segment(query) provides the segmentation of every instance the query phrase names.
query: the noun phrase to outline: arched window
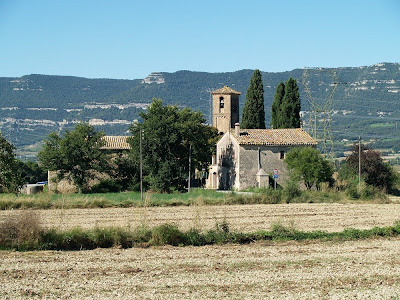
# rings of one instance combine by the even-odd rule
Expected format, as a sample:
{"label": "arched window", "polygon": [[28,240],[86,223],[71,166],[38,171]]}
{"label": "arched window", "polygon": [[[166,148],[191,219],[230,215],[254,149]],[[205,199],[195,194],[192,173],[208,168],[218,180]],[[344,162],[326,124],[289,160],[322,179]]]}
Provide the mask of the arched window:
{"label": "arched window", "polygon": [[221,97],[219,99],[220,108],[224,108],[224,99],[225,98]]}

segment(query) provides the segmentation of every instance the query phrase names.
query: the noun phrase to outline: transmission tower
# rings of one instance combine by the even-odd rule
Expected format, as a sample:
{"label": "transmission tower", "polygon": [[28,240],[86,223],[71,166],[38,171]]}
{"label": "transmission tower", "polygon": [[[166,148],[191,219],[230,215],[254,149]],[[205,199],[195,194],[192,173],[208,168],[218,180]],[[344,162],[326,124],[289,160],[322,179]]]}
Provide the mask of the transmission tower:
{"label": "transmission tower", "polygon": [[[334,145],[332,135],[332,127],[331,123],[332,119],[332,100],[339,83],[337,79],[336,69],[312,68],[303,68],[302,84],[310,107],[309,130],[312,137],[322,145],[321,149],[321,153],[328,157],[333,157]],[[319,79],[318,86],[323,87],[324,85],[322,76],[326,74],[325,73],[332,78],[332,83],[330,83],[328,88],[320,94],[324,94],[327,96],[319,98],[314,97],[309,86],[311,81],[316,79],[312,78],[310,80],[310,74]]]}

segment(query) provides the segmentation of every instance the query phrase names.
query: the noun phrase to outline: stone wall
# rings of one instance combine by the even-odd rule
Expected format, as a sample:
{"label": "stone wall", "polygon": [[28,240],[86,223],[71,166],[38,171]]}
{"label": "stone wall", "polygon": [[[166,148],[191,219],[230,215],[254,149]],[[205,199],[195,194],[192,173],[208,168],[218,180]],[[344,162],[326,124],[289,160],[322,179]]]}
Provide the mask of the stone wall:
{"label": "stone wall", "polygon": [[232,138],[230,134],[226,133],[220,140],[217,144],[217,155],[218,177],[217,183],[219,189],[239,189],[239,161],[240,159],[239,154],[240,148],[236,140]]}
{"label": "stone wall", "polygon": [[65,179],[61,179],[63,180],[57,182],[57,172],[55,171],[48,171],[48,188],[49,192],[56,193],[60,193],[64,194],[69,193],[76,193],[78,190],[74,184]]}
{"label": "stone wall", "polygon": [[288,170],[284,160],[285,155],[291,148],[286,146],[240,145],[239,175],[239,184],[238,189],[246,189],[250,187],[257,187],[258,182],[257,179],[257,174],[259,170],[258,150],[260,147],[260,160],[261,168],[267,173],[272,175],[274,169],[278,169],[278,175],[277,184],[284,186],[289,177]]}
{"label": "stone wall", "polygon": [[[239,122],[239,95],[231,94],[213,94],[213,127],[217,128],[219,132],[226,133],[229,129],[234,127],[235,123]],[[224,103],[222,108],[220,104],[221,102],[221,97]]]}
{"label": "stone wall", "polygon": [[[77,193],[78,189],[73,183],[68,181],[67,179],[63,179],[57,182],[56,177],[57,176],[56,171],[48,171],[48,188],[50,192],[55,193],[60,193],[64,194],[73,193]],[[98,179],[93,179],[89,181],[89,187],[92,187],[100,182],[100,180],[109,179],[110,175],[97,173],[97,175]]]}

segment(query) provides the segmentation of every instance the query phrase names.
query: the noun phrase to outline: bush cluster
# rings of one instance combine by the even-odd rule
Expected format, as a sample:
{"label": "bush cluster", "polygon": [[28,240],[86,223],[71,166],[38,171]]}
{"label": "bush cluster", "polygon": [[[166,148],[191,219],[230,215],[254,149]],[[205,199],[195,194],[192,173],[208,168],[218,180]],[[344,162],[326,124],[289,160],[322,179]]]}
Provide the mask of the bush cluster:
{"label": "bush cluster", "polygon": [[229,224],[225,221],[216,224],[214,229],[203,232],[193,228],[187,231],[181,231],[175,224],[164,224],[151,228],[143,225],[134,229],[115,227],[87,229],[77,228],[63,231],[41,228],[38,216],[33,211],[28,211],[17,216],[11,217],[0,223],[0,249],[13,249],[21,251],[28,250],[86,250],[100,248],[120,247],[124,248],[158,246],[168,245],[177,246],[198,246],[229,243],[246,244],[257,241],[264,240],[276,241],[289,240],[354,240],[375,237],[390,237],[400,235],[400,221],[389,227],[377,227],[367,230],[352,229],[331,233],[323,231],[304,232],[296,230],[293,226],[286,227],[280,224],[274,224],[269,231],[263,230],[251,233],[232,232],[229,228]]}

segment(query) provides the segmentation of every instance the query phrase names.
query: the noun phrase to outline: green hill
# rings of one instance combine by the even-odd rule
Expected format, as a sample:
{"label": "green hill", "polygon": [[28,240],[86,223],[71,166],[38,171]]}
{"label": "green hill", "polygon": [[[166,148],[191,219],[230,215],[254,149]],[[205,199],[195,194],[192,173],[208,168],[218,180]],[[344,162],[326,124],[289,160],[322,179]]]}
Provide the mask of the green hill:
{"label": "green hill", "polygon": [[[139,118],[139,113],[150,103],[152,98],[161,98],[167,104],[173,104],[202,111],[209,122],[211,113],[210,92],[223,86],[227,85],[241,92],[240,107],[245,103],[245,95],[253,70],[243,70],[235,72],[215,73],[184,71],[172,73],[153,73],[143,80],[91,79],[67,76],[29,75],[16,78],[0,77],[0,130],[20,149],[41,141],[49,132],[72,127],[74,123],[81,121],[91,122],[109,134],[124,134],[133,120]],[[400,149],[400,137],[396,129],[400,124],[400,65],[393,63],[383,63],[372,66],[352,68],[336,68],[336,79],[333,78],[333,69],[308,69],[307,83],[316,106],[323,107],[334,84],[338,83],[336,91],[332,98],[331,112],[332,118],[331,128],[333,136],[336,141],[356,139],[360,135],[366,140],[373,140],[377,147]],[[304,128],[309,127],[310,104],[302,83],[304,70],[296,69],[291,71],[276,73],[262,72],[264,84],[267,128],[270,121],[270,110],[276,87],[280,81],[285,81],[290,77],[297,78],[301,94]],[[338,144],[336,148],[342,151],[344,147]],[[319,114],[320,125],[323,115]]]}

